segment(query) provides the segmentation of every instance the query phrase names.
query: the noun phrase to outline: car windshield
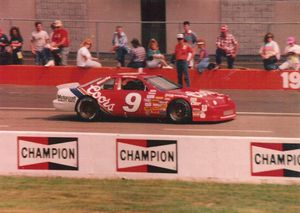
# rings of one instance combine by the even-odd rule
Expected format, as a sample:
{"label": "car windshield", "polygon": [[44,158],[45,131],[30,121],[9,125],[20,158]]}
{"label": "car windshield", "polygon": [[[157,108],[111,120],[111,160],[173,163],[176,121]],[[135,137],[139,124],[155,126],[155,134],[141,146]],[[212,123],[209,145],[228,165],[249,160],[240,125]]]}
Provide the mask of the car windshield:
{"label": "car windshield", "polygon": [[171,90],[180,89],[180,86],[174,83],[163,77],[159,76],[152,76],[144,79],[146,80],[146,81],[158,89],[163,91],[167,91]]}

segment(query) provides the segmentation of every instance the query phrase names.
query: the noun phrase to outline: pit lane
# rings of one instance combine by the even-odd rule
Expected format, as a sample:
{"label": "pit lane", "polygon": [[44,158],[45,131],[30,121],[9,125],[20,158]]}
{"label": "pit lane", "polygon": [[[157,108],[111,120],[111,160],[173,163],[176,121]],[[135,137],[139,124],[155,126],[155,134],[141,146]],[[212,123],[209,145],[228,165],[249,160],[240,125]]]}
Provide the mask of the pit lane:
{"label": "pit lane", "polygon": [[97,122],[88,123],[79,121],[74,113],[70,113],[55,111],[52,106],[52,101],[55,97],[56,93],[56,88],[51,86],[24,86],[0,85],[0,114],[1,118],[0,125],[0,130],[5,131],[15,130],[24,131],[42,131],[65,132],[86,132],[109,133],[138,134],[173,135],[238,136],[278,137],[295,138],[300,138],[299,128],[300,124],[300,93],[297,91],[243,90],[216,90],[219,92],[227,94],[236,102],[238,114],[237,119],[229,122],[213,123],[201,123],[178,125],[158,121],[154,119],[118,119],[112,118]]}

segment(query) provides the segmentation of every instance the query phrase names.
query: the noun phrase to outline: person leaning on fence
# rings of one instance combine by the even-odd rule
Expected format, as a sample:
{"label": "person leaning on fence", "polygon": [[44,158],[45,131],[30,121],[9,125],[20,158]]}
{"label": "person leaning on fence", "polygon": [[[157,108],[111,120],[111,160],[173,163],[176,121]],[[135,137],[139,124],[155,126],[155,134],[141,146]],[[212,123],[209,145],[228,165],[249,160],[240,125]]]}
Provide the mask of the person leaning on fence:
{"label": "person leaning on fence", "polygon": [[263,60],[264,69],[269,70],[274,70],[278,69],[278,65],[276,64],[280,59],[280,50],[278,45],[277,42],[274,41],[274,35],[271,33],[267,33],[264,37],[264,43],[261,47],[259,51],[260,54]]}
{"label": "person leaning on fence", "polygon": [[14,26],[10,30],[10,45],[12,61],[12,64],[23,64],[23,52],[22,54],[23,39],[20,32],[19,28]]}
{"label": "person leaning on fence", "polygon": [[162,55],[159,49],[159,45],[156,39],[152,38],[149,43],[148,46],[147,55],[147,59],[146,64],[148,68],[173,68],[166,62],[165,57],[163,54]]}
{"label": "person leaning on fence", "polygon": [[118,26],[117,25],[116,30],[113,35],[112,41],[112,45],[113,45],[112,51],[116,53],[116,59],[118,62],[117,66],[120,67],[122,66],[123,68],[125,65],[125,56],[128,52],[128,40],[126,35],[123,31],[123,27],[122,26]]}
{"label": "person leaning on fence", "polygon": [[66,66],[68,62],[69,47],[70,43],[68,32],[63,26],[62,21],[58,20],[57,20],[53,23],[55,23],[55,29],[52,36],[52,40],[51,44],[53,51],[52,51],[56,65],[62,65]]}
{"label": "person leaning on fence", "polygon": [[188,64],[191,59],[193,54],[193,50],[184,40],[184,35],[182,34],[177,34],[177,40],[178,42],[176,46],[175,47],[175,54],[176,66],[177,70],[178,84],[181,86],[183,86],[183,81],[182,77],[184,76],[184,79],[187,87],[190,87],[190,81]]}
{"label": "person leaning on fence", "polygon": [[142,47],[138,39],[134,38],[131,42],[133,48],[130,49],[129,52],[131,58],[130,61],[127,66],[129,67],[136,68],[141,68],[145,67],[146,52],[144,47]]}
{"label": "person leaning on fence", "polygon": [[8,37],[4,34],[2,29],[0,27],[0,65],[6,65],[10,63],[10,55],[8,51],[9,47],[9,42]]}
{"label": "person leaning on fence", "polygon": [[216,45],[217,46],[216,53],[216,65],[217,63],[216,69],[218,69],[222,61],[222,57],[226,57],[227,61],[227,64],[229,69],[233,69],[235,59],[237,54],[238,48],[238,42],[234,36],[230,33],[228,32],[229,30],[227,25],[222,25],[220,29],[220,34],[217,38]]}
{"label": "person leaning on fence", "polygon": [[290,69],[299,70],[300,68],[300,57],[299,59],[300,53],[300,45],[298,45],[297,46],[295,37],[291,37],[293,36],[287,38],[287,45],[285,49],[284,53],[286,57],[286,61],[282,64],[279,67],[280,70]]}

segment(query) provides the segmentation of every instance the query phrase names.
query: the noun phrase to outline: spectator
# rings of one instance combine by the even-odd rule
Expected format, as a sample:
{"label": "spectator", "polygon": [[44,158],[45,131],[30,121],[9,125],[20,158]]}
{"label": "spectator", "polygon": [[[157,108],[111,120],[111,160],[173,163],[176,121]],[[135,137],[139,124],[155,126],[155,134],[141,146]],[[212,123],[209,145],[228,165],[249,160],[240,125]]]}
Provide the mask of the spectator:
{"label": "spectator", "polygon": [[89,39],[85,39],[82,44],[80,49],[78,50],[77,55],[77,66],[82,67],[101,67],[101,65],[98,61],[97,63],[98,58],[95,58],[91,56],[90,50],[92,46],[92,41]]}
{"label": "spectator", "polygon": [[187,87],[190,87],[190,81],[189,74],[188,63],[191,59],[192,58],[193,50],[184,40],[184,35],[182,34],[177,34],[177,37],[178,43],[175,48],[175,55],[177,72],[178,80],[178,84],[181,86],[183,86],[183,82],[182,78],[184,75],[184,79]]}
{"label": "spectator", "polygon": [[147,59],[146,63],[148,68],[172,68],[172,67],[168,65],[165,59],[165,56],[162,54],[161,53],[159,49],[159,45],[156,39],[152,38],[149,43],[148,46],[147,55]]}
{"label": "spectator", "polygon": [[194,56],[196,51],[197,45],[196,47],[197,40],[197,36],[190,28],[190,22],[188,21],[184,21],[183,23],[184,33],[183,31],[184,39],[184,40],[191,46],[194,51],[192,57],[192,58],[189,62],[189,68],[193,67],[194,65]]}
{"label": "spectator", "polygon": [[122,66],[123,68],[125,65],[125,56],[128,52],[128,40],[126,35],[123,31],[123,27],[121,26],[117,26],[116,28],[116,32],[114,32],[112,42],[113,48],[113,52],[117,53],[116,54],[116,58],[118,62],[118,67]]}
{"label": "spectator", "polygon": [[31,50],[35,57],[35,63],[38,65],[43,65],[47,63],[51,60],[52,60],[52,56],[50,52],[49,54],[49,50],[45,50],[46,45],[50,42],[48,33],[47,32],[43,30],[42,23],[40,22],[35,22],[35,32],[34,30],[31,34]]}
{"label": "spectator", "polygon": [[12,60],[12,64],[23,64],[23,52],[22,54],[23,39],[21,35],[20,31],[18,27],[12,27],[10,30],[10,44]]}
{"label": "spectator", "polygon": [[57,20],[53,23],[55,23],[55,29],[52,36],[52,41],[51,45],[53,49],[52,53],[53,53],[56,66],[57,65],[62,65],[66,66],[68,62],[69,46],[70,43],[69,39],[68,32],[63,26],[62,22],[63,21]]}
{"label": "spectator", "polygon": [[235,59],[237,54],[238,48],[238,43],[234,36],[228,32],[228,26],[226,25],[222,25],[220,29],[221,33],[220,32],[220,36],[217,37],[216,46],[217,46],[216,53],[216,65],[217,63],[216,69],[218,69],[222,61],[222,57],[226,57],[227,61],[228,68],[231,69],[233,68]]}
{"label": "spectator", "polygon": [[293,37],[288,37],[287,41],[287,45],[284,52],[287,57],[287,60],[282,64],[279,67],[280,70],[289,69],[291,68],[295,70],[299,70],[300,68],[300,62],[299,58],[300,54],[300,45],[297,45],[296,43],[296,39]]}
{"label": "spectator", "polygon": [[196,67],[197,71],[200,73],[202,73],[207,67],[208,69],[209,63],[209,57],[208,53],[206,49],[205,42],[203,39],[199,39],[197,42],[197,43],[199,50],[199,60],[195,67]]}
{"label": "spectator", "polygon": [[0,27],[0,65],[6,65],[10,63],[10,58],[9,60],[10,56],[8,50],[7,52],[9,45],[9,41],[6,35],[2,33],[4,32],[2,30]]}
{"label": "spectator", "polygon": [[274,35],[271,33],[267,33],[264,37],[264,45],[260,48],[259,52],[261,56],[263,59],[264,68],[267,70],[274,70],[278,69],[278,67],[276,63],[280,60],[280,50],[278,44],[272,39],[274,39]]}
{"label": "spectator", "polygon": [[134,38],[131,42],[131,43],[133,47],[129,52],[131,57],[131,59],[128,65],[128,67],[137,68],[141,68],[145,67],[145,64],[146,52],[144,47],[142,47],[138,39]]}

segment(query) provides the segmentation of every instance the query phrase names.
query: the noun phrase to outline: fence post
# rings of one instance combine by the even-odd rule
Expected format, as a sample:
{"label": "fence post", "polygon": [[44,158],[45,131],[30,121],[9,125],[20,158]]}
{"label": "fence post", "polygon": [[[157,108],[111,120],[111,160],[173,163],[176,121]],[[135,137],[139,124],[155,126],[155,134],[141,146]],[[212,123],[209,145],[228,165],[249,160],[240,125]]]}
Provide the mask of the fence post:
{"label": "fence post", "polygon": [[96,40],[96,46],[97,58],[99,58],[99,53],[100,49],[99,51],[100,46],[99,42],[100,44],[99,39],[99,31],[98,33],[99,28],[98,30],[99,26],[98,24],[100,23],[96,22],[95,21],[96,25],[96,31],[95,35],[96,37],[95,42]]}

